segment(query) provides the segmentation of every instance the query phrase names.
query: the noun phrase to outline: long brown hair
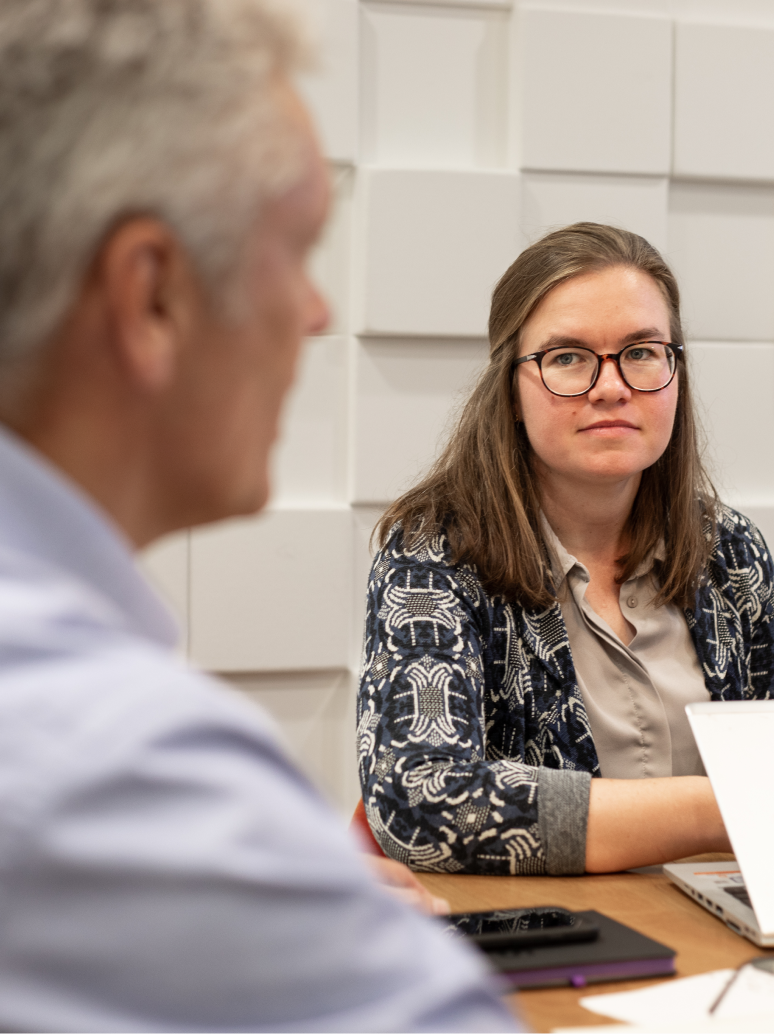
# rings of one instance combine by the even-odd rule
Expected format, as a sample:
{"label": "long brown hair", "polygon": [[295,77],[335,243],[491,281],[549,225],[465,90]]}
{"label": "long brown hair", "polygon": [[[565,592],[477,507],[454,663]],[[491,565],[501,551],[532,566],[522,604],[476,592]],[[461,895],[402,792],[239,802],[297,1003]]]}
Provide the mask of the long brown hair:
{"label": "long brown hair", "polygon": [[[596,223],[579,223],[548,234],[525,250],[509,268],[494,289],[489,324],[490,360],[463,410],[457,426],[443,452],[425,478],[388,508],[374,532],[383,547],[395,522],[401,523],[405,544],[411,547],[424,538],[445,532],[453,563],[473,563],[486,590],[531,607],[549,606],[556,597],[550,580],[548,550],[541,531],[539,486],[532,464],[532,452],[523,424],[514,419],[515,383],[511,364],[518,355],[520,331],[535,307],[555,286],[579,275],[616,266],[632,267],[651,276],[661,288],[669,309],[671,341],[683,344],[678,283],[660,254],[642,236]],[[663,538],[665,547],[658,604],[670,602],[689,607],[709,560],[711,541],[706,528],[714,527],[716,494],[701,462],[687,364],[679,359],[678,399],[673,432],[664,454],[643,472],[639,489],[624,531],[629,550],[619,560],[619,583],[627,580]]]}

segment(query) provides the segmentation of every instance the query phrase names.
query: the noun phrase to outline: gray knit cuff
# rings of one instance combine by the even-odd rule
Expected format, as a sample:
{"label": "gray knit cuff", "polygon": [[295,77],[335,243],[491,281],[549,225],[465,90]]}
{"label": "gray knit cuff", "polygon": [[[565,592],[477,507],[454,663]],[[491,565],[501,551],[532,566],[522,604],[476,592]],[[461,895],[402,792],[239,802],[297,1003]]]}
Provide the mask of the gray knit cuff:
{"label": "gray knit cuff", "polygon": [[541,767],[538,772],[538,819],[540,834],[545,854],[547,872],[551,875],[577,874],[585,871],[586,841],[591,775],[587,772],[564,769],[552,769]]}

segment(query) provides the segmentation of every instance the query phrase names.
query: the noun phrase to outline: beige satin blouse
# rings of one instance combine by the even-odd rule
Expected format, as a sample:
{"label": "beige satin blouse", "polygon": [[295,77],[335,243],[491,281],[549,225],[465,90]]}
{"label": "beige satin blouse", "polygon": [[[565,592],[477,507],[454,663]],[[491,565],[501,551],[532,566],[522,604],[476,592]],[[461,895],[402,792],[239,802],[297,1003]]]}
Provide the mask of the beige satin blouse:
{"label": "beige satin blouse", "polygon": [[660,557],[657,553],[620,587],[620,607],[637,632],[627,647],[584,599],[590,575],[584,565],[567,552],[544,518],[544,528],[548,544],[554,552],[553,573],[573,657],[579,688],[584,700],[600,762],[602,777],[635,778],[705,774],[685,712],[685,704],[710,699],[683,612],[675,605],[654,606]]}

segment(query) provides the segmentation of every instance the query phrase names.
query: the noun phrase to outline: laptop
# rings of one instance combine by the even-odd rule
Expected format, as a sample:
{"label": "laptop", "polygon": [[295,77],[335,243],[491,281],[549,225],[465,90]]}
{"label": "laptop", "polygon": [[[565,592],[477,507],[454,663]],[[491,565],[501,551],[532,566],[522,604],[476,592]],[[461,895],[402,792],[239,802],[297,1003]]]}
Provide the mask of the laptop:
{"label": "laptop", "polygon": [[736,858],[736,862],[664,864],[663,871],[679,887],[734,931],[762,947],[774,947],[774,700],[761,701],[710,702],[687,705],[686,709],[692,730],[719,806]]}

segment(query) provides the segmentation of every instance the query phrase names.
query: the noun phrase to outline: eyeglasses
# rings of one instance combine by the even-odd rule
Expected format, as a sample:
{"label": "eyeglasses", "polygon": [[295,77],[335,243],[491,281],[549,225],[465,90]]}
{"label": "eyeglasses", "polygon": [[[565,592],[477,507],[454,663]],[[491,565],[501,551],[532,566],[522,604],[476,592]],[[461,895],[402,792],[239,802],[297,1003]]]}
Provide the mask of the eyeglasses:
{"label": "eyeglasses", "polygon": [[618,353],[601,354],[581,346],[558,346],[530,354],[513,361],[512,368],[530,361],[537,361],[544,386],[554,395],[568,397],[583,395],[592,389],[597,381],[604,361],[609,358],[615,361],[623,381],[631,389],[642,392],[657,392],[668,386],[674,378],[677,358],[682,356],[684,345],[655,341],[645,341],[629,345]]}

